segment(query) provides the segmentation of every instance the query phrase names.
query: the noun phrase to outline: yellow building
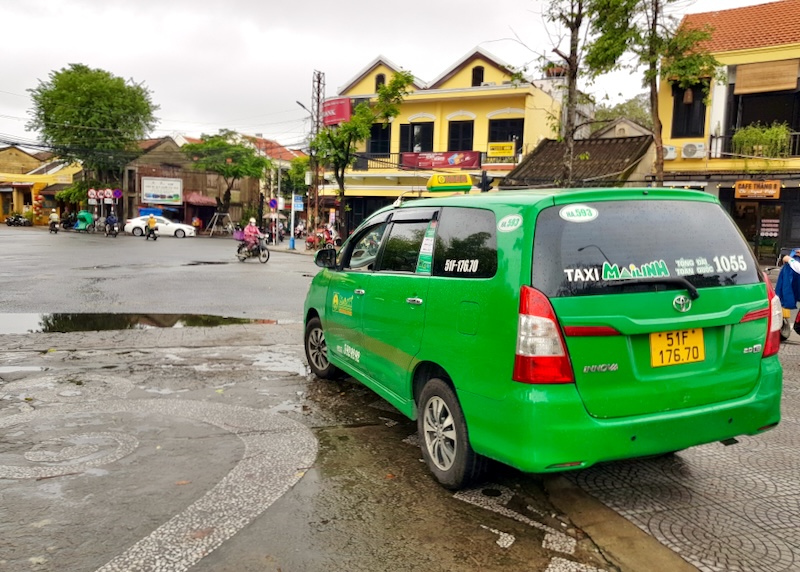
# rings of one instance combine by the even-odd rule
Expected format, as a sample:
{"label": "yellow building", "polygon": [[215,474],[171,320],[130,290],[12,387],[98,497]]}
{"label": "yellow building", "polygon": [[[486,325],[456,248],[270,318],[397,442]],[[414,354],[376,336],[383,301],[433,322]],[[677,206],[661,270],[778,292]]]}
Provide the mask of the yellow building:
{"label": "yellow building", "polygon": [[[659,96],[659,112],[664,126],[665,184],[705,190],[717,196],[728,209],[760,258],[774,262],[782,246],[800,246],[800,90],[797,83],[800,66],[800,27],[789,23],[800,22],[800,0],[784,0],[755,6],[687,15],[681,25],[701,29],[707,25],[714,31],[706,46],[722,65],[725,82],[712,84],[707,101],[700,86],[687,91],[662,81]],[[785,124],[777,139],[758,127],[776,124]]]}
{"label": "yellow building", "polygon": [[[516,81],[512,68],[478,47],[462,58],[428,84],[416,79],[402,104],[399,115],[388,125],[376,124],[368,141],[360,147],[356,164],[345,173],[345,200],[349,208],[347,228],[352,229],[368,215],[404,193],[414,196],[427,196],[426,184],[433,174],[468,174],[479,184],[484,173],[484,180],[497,182],[543,139],[556,137],[560,117],[559,88],[565,80],[558,77]],[[345,107],[375,98],[378,85],[389,82],[393,74],[402,68],[379,56],[339,90],[338,97],[326,100],[326,110],[344,102]],[[320,216],[324,222],[335,205],[337,187],[331,174],[320,190]],[[481,192],[476,185],[471,192]]]}

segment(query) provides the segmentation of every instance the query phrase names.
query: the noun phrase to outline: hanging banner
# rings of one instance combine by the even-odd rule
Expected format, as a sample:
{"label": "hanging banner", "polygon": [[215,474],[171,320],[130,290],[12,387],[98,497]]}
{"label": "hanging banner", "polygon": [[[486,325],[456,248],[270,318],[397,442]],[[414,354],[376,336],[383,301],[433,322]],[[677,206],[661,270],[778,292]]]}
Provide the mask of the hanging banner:
{"label": "hanging banner", "polygon": [[740,180],[735,183],[735,198],[780,199],[781,180],[765,180],[761,181],[755,180]]}
{"label": "hanging banner", "polygon": [[153,204],[162,204],[181,205],[183,201],[182,192],[182,179],[172,178],[150,177],[141,177],[141,189],[142,203]]}
{"label": "hanging banner", "polygon": [[414,153],[402,153],[402,167],[407,168],[429,169],[442,168],[480,168],[481,162],[481,156],[480,152],[474,151],[457,151],[455,152],[436,152]]}

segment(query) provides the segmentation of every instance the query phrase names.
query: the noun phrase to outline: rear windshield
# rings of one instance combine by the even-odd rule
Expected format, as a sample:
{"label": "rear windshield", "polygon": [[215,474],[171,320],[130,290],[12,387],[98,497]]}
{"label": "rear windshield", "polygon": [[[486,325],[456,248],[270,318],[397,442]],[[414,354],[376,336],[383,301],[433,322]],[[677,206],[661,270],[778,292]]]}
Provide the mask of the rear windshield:
{"label": "rear windshield", "polygon": [[658,290],[681,288],[678,278],[685,278],[696,288],[756,283],[760,281],[758,266],[750,249],[735,224],[717,203],[670,200],[588,202],[582,205],[554,206],[541,212],[536,222],[533,261],[533,286],[551,297],[556,297]]}

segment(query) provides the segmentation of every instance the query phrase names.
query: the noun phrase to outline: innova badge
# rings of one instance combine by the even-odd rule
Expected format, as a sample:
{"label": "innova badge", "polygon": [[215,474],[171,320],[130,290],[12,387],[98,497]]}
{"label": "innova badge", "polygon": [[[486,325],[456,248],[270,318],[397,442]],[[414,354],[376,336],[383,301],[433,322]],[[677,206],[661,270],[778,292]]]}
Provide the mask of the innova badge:
{"label": "innova badge", "polygon": [[683,313],[688,312],[691,308],[692,303],[691,298],[685,295],[679,295],[674,298],[673,302],[673,306],[676,311]]}

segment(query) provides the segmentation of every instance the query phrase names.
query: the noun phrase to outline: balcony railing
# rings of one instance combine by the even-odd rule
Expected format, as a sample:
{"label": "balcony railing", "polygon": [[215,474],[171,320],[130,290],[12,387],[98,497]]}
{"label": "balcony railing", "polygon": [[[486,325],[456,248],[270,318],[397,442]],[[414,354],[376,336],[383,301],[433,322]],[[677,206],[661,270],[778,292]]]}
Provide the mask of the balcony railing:
{"label": "balcony railing", "polygon": [[[709,157],[713,159],[762,158],[778,158],[776,157],[769,157],[762,152],[756,145],[752,153],[734,154],[732,141],[733,137],[730,135],[719,136],[713,135],[710,138],[710,148]],[[786,153],[781,155],[782,158],[793,157],[800,157],[800,132],[791,132],[789,138],[789,145]]]}

